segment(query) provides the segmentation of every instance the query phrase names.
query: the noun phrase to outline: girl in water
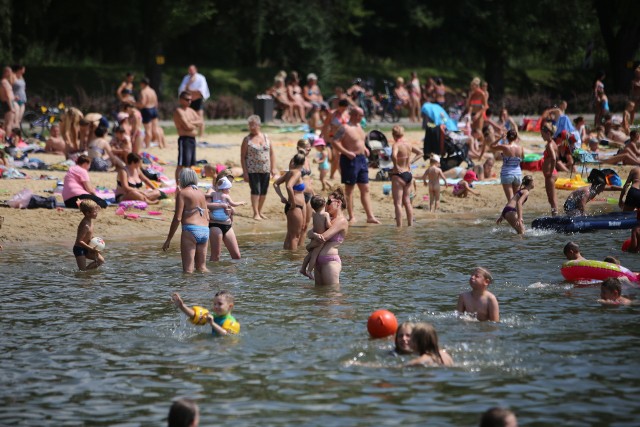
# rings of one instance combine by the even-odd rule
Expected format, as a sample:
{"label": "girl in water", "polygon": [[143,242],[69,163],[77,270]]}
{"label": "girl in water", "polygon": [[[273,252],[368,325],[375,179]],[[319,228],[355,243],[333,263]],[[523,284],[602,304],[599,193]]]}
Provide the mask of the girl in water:
{"label": "girl in water", "polygon": [[526,175],[523,179],[519,189],[515,193],[504,208],[500,216],[495,223],[500,224],[504,219],[515,229],[518,234],[525,234],[525,229],[522,212],[522,208],[528,197],[529,192],[534,188],[533,177],[530,175]]}
{"label": "girl in water", "polygon": [[419,323],[414,326],[411,335],[411,344],[414,350],[419,356],[407,363],[407,366],[423,365],[424,366],[453,366],[453,361],[447,352],[439,348],[437,332],[431,324],[427,323]]}

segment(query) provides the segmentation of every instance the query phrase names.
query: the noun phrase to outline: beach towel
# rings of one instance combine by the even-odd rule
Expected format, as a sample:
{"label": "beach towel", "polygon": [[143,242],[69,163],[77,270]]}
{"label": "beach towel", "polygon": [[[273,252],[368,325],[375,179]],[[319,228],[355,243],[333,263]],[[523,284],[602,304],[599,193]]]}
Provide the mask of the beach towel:
{"label": "beach towel", "polygon": [[[200,73],[196,73],[194,82],[189,85],[189,91],[199,91],[202,95],[203,101],[205,101],[210,97],[210,93],[207,82],[204,76]],[[182,92],[186,90],[186,86],[191,78],[191,75],[187,74],[183,79],[179,87],[178,91],[178,95]]]}
{"label": "beach towel", "polygon": [[458,126],[457,122],[450,117],[447,113],[439,104],[431,103],[423,103],[421,110],[422,114],[428,118],[430,122],[434,123],[436,125],[444,124],[449,131],[458,131]]}

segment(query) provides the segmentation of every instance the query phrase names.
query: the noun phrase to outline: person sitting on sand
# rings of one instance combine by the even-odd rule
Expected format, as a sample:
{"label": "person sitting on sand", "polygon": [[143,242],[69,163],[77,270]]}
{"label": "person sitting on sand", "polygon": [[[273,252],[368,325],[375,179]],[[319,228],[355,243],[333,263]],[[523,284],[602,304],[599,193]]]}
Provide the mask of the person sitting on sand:
{"label": "person sitting on sand", "polygon": [[61,135],[60,130],[60,126],[57,124],[53,124],[50,130],[50,135],[45,144],[45,152],[53,154],[61,155],[65,155],[66,149],[66,145],[64,140]]}
{"label": "person sitting on sand", "polygon": [[472,189],[472,183],[478,180],[476,173],[470,170],[465,173],[464,178],[457,183],[453,187],[453,195],[457,197],[465,198],[470,194],[478,196],[481,194],[476,192]]}
{"label": "person sitting on sand", "polygon": [[600,160],[602,163],[616,165],[620,163],[627,165],[640,166],[640,133],[636,130],[630,131],[630,139],[618,153],[608,158]]}
{"label": "person sitting on sand", "polygon": [[[158,204],[159,200],[166,197],[163,192],[155,188],[152,182],[141,172],[141,159],[139,155],[134,153],[129,153],[126,159],[127,161],[126,166],[118,170],[117,176],[115,196],[116,202],[131,200],[138,201],[143,201],[149,204]],[[142,189],[146,185],[148,189]]]}

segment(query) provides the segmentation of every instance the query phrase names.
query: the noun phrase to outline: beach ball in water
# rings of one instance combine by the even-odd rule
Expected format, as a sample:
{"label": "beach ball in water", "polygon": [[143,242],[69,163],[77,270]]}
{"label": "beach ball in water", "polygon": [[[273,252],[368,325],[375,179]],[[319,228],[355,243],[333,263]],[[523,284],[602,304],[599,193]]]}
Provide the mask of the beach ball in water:
{"label": "beach ball in water", "polygon": [[376,311],[371,314],[368,320],[367,327],[369,334],[374,338],[383,338],[395,334],[398,324],[397,320],[394,314],[387,310],[382,309]]}
{"label": "beach ball in water", "polygon": [[190,320],[190,322],[196,325],[206,325],[207,323],[207,317],[209,314],[209,310],[200,306],[196,306],[192,307],[193,311],[194,311],[194,315]]}
{"label": "beach ball in water", "polygon": [[104,250],[106,245],[105,244],[104,240],[100,237],[93,237],[90,241],[89,246],[90,246],[95,249],[95,250],[100,251]]}

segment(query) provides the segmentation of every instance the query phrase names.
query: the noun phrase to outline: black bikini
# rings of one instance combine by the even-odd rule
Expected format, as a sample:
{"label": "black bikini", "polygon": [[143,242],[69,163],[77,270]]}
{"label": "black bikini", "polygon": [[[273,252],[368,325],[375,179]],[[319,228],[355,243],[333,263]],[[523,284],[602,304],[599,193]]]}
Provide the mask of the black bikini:
{"label": "black bikini", "polygon": [[392,175],[396,175],[398,176],[407,184],[411,183],[413,177],[411,172],[407,171],[406,172],[396,173],[390,174]]}

